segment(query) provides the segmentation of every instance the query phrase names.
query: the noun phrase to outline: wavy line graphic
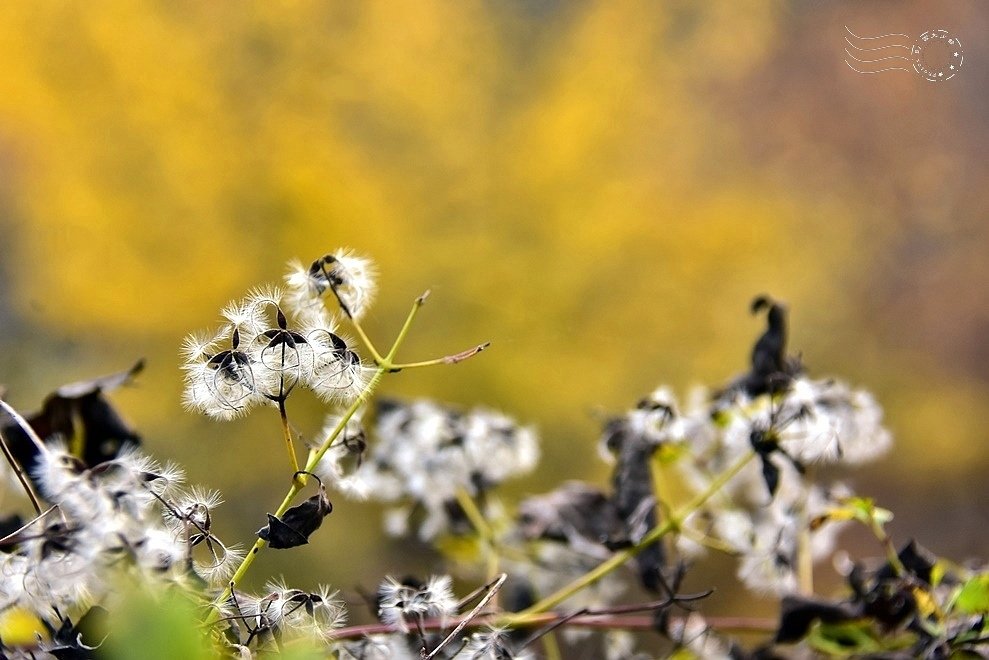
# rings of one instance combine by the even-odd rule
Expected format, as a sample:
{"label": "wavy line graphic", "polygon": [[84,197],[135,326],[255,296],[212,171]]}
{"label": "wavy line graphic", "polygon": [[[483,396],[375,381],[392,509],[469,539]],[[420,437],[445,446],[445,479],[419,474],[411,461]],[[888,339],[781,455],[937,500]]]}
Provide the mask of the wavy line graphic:
{"label": "wavy line graphic", "polygon": [[875,37],[862,37],[857,35],[848,28],[848,26],[844,26],[846,31],[853,37],[857,39],[864,40],[876,40],[890,37],[895,36],[903,37],[907,39],[912,41],[914,39],[907,34],[898,33],[883,35]]}
{"label": "wavy line graphic", "polygon": [[856,46],[845,36],[845,42],[850,46],[855,49],[859,51],[876,51],[883,50],[889,48],[902,48],[909,51],[912,49],[905,45],[897,44],[893,44],[884,46],[880,46],[875,48],[863,48]]}
{"label": "wavy line graphic", "polygon": [[[869,75],[890,71],[896,71],[915,72],[912,66],[915,61],[914,52],[912,45],[914,40],[908,35],[901,33],[893,33],[872,37],[857,36],[847,25],[843,27],[848,34],[844,37],[846,55],[845,62],[848,67],[857,73]],[[877,44],[879,40],[895,40],[895,43]],[[849,47],[858,53],[857,56]],[[861,45],[852,40],[857,40]],[[906,43],[901,42],[906,39]]]}

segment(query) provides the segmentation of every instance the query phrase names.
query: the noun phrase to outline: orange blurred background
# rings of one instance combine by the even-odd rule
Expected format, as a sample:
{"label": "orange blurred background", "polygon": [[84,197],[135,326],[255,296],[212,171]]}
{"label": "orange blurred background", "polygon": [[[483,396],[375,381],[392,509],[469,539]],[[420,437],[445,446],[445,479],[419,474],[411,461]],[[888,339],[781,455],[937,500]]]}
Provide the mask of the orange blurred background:
{"label": "orange blurred background", "polygon": [[[551,0],[257,3],[110,0],[98,3],[4,3],[0,8],[0,379],[14,405],[30,411],[58,384],[125,368],[142,355],[150,364],[135,386],[112,396],[154,455],[181,461],[193,481],[222,489],[227,499],[216,524],[223,538],[250,540],[287,485],[277,416],[260,411],[236,422],[216,423],[181,410],[178,347],[185,333],[214,325],[220,307],[257,283],[279,280],[288,258],[310,259],[348,245],[378,261],[381,289],[366,326],[382,345],[391,339],[413,297],[428,287],[434,293],[405,347],[406,359],[431,358],[491,339],[492,351],[459,366],[401,373],[385,381],[383,393],[497,407],[541,429],[545,455],[538,473],[509,489],[513,496],[550,489],[566,478],[607,479],[594,450],[601,414],[622,411],[657,385],[720,384],[742,370],[762,323],[746,313],[750,298],[765,291],[790,303],[792,347],[817,376],[836,375],[876,392],[898,441],[890,457],[847,478],[896,513],[894,539],[916,538],[937,552],[960,560],[989,548],[987,421],[989,417],[988,185],[989,6],[979,0],[878,2],[631,2]],[[289,558],[268,552],[251,572],[254,580],[282,572],[291,582],[373,586],[384,573],[404,574],[407,546],[382,538],[375,505],[336,501],[337,510],[311,545]],[[845,65],[845,25],[861,36],[948,29],[965,44],[965,66],[952,81],[933,84],[910,72],[858,75]],[[298,401],[291,412],[300,431],[317,432],[324,412],[315,401]],[[429,570],[436,558],[425,552],[416,560]],[[853,553],[878,553],[865,539]]]}

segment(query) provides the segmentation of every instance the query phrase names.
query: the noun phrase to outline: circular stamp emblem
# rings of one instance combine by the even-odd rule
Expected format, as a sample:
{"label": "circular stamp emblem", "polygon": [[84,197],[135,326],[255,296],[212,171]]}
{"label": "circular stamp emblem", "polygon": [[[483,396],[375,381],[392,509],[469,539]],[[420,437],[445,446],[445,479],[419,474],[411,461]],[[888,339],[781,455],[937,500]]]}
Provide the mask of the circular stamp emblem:
{"label": "circular stamp emblem", "polygon": [[913,58],[913,67],[917,74],[933,82],[940,82],[948,80],[955,76],[960,69],[964,61],[964,55],[961,43],[959,39],[946,31],[938,29],[924,32],[914,43],[911,50]]}

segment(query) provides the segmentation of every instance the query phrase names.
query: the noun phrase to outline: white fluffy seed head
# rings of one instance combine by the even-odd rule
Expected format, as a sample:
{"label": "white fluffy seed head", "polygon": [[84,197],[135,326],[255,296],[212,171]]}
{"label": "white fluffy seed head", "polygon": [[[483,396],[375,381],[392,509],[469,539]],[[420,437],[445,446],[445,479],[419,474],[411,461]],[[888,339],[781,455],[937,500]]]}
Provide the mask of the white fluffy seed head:
{"label": "white fluffy seed head", "polygon": [[376,268],[370,259],[360,256],[353,251],[347,248],[338,250],[332,255],[336,262],[332,264],[331,276],[337,278],[340,283],[336,288],[337,294],[349,310],[354,319],[359,319],[365,313],[373,301],[376,291]]}
{"label": "white fluffy seed head", "polygon": [[395,626],[403,632],[408,632],[408,618],[435,617],[445,618],[455,614],[457,604],[451,589],[452,578],[446,575],[430,577],[424,585],[412,585],[404,584],[389,576],[385,578],[378,590],[379,602],[379,617],[384,623]]}

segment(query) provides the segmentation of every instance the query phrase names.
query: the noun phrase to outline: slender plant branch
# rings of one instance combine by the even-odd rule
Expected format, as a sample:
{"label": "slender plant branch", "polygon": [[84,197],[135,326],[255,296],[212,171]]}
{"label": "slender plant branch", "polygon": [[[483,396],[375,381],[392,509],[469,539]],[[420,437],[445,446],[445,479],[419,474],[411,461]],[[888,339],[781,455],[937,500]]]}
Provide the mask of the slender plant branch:
{"label": "slender plant branch", "polygon": [[474,608],[465,617],[464,616],[451,633],[444,638],[437,647],[432,650],[429,654],[424,656],[424,660],[429,660],[432,658],[464,629],[496,595],[508,577],[506,573],[501,573],[497,578],[495,582],[488,587],[487,591]]}
{"label": "slender plant branch", "polygon": [[[385,372],[384,368],[379,367],[372,378],[365,387],[361,396],[354,401],[344,414],[335,428],[316,452],[311,453],[304,472],[312,472],[333,441],[342,431],[350,419],[363,404],[364,397],[369,395],[377,386]],[[240,582],[253,563],[255,558],[268,543],[259,537],[231,578],[228,585],[214,602],[214,606],[206,620],[207,625],[214,623],[219,619],[219,610],[217,606],[223,603],[229,598],[232,591]],[[307,480],[304,475],[295,474],[293,478],[292,484],[276,511],[274,515],[278,518],[286,512],[298,494],[306,484]]]}
{"label": "slender plant branch", "polygon": [[695,542],[708,548],[734,557],[740,554],[737,549],[721,539],[695,530],[688,526],[684,526],[679,529],[681,535]]}
{"label": "slender plant branch", "polygon": [[71,425],[73,432],[69,442],[69,453],[81,459],[84,455],[86,444],[86,438],[85,427],[77,409],[74,405],[71,414]]}
{"label": "slender plant branch", "polygon": [[394,359],[399,347],[400,347],[409,331],[419,310],[424,304],[430,294],[429,289],[416,298],[411,309],[390,350],[383,360],[387,365],[388,370],[392,368]]}
{"label": "slender plant branch", "polygon": [[890,537],[886,532],[881,522],[876,518],[874,509],[870,507],[868,520],[869,526],[873,533],[883,546],[888,562],[898,576],[902,576],[907,573],[906,569],[899,557],[897,552]]}
{"label": "slender plant branch", "polygon": [[349,317],[351,323],[364,347],[370,354],[376,363],[379,364],[384,361],[384,358],[382,357],[373,343],[365,332],[362,326],[357,320],[352,317]]}
{"label": "slender plant branch", "polygon": [[0,398],[0,406],[10,415],[26,434],[40,453],[48,454],[49,450],[24,417],[19,414],[16,410],[5,401]]}
{"label": "slender plant branch", "polygon": [[[0,431],[0,448],[15,474],[38,516],[42,516],[42,510],[38,496],[19,462],[13,454],[9,447],[4,434]],[[12,416],[15,421],[25,432],[39,448],[43,453],[47,453],[47,449],[40,440],[26,421],[10,406],[0,399],[0,405]]]}
{"label": "slender plant branch", "polygon": [[286,408],[285,397],[280,395],[278,402],[282,433],[286,448],[294,474],[299,473],[299,465],[293,441]]}
{"label": "slender plant branch", "polygon": [[797,519],[800,527],[797,540],[798,544],[797,553],[797,570],[800,592],[805,595],[813,595],[814,591],[813,560],[811,541],[811,533],[807,518],[806,511],[802,511]]}
{"label": "slender plant branch", "polygon": [[391,365],[391,371],[395,372],[408,369],[448,364],[456,364],[472,357],[487,349],[490,345],[490,342],[486,342],[461,352],[455,354],[429,360],[407,363],[395,364]]}
{"label": "slender plant branch", "polygon": [[[310,451],[305,468],[294,475],[292,484],[274,514],[277,518],[283,515],[307,482],[306,475],[299,472],[311,473],[333,443],[343,431],[349,421],[365,403],[377,387],[384,375],[392,371],[394,357],[404,341],[420,309],[428,296],[428,291],[416,298],[402,326],[387,355],[380,361],[374,374],[360,394],[341,416],[337,424],[317,450]],[[224,591],[217,597],[205,622],[207,626],[218,621],[220,617],[220,605],[225,602],[250,568],[256,557],[268,543],[259,537],[234,573]]]}
{"label": "slender plant branch", "polygon": [[[797,515],[798,532],[797,537],[797,575],[800,592],[805,595],[813,595],[814,591],[813,559],[811,543],[811,534],[810,521],[807,513],[806,502]],[[805,477],[809,483],[813,478],[812,468],[808,467]]]}
{"label": "slender plant branch", "polygon": [[660,452],[658,450],[653,452],[649,459],[649,470],[651,481],[652,492],[655,500],[655,507],[656,520],[662,520],[667,508],[661,498],[660,487],[663,478],[662,469],[662,464],[659,457]]}
{"label": "slender plant branch", "polygon": [[[546,660],[561,660],[562,656],[559,644],[554,631],[551,630],[541,636],[543,647],[545,654]],[[563,625],[566,623],[561,621],[558,625]]]}
{"label": "slender plant branch", "polygon": [[[591,613],[574,616],[568,613],[544,612],[530,617],[511,626],[515,628],[530,628],[552,624],[565,619],[568,625],[582,628],[597,629],[654,630],[656,624],[654,616],[630,616],[595,614]],[[773,619],[750,617],[704,617],[710,628],[723,632],[748,633],[770,633],[776,631],[779,622]],[[354,639],[370,635],[385,634],[401,632],[394,624],[375,623],[350,626],[333,631],[333,639]],[[474,618],[465,627],[473,629],[499,626],[501,614],[489,613]],[[423,620],[423,629],[429,631],[446,629],[452,624],[458,623],[461,618],[451,619],[432,618]]]}
{"label": "slender plant branch", "polygon": [[0,547],[4,547],[13,541],[18,542],[22,539],[18,539],[19,535],[27,529],[39,521],[57,508],[57,505],[53,505],[43,512],[40,512],[37,516],[26,523],[16,530],[0,539]]}
{"label": "slender plant branch", "polygon": [[499,557],[496,535],[493,529],[484,517],[473,498],[464,489],[458,489],[456,496],[457,501],[474,528],[484,548],[487,562],[487,579],[492,581],[498,573]]}
{"label": "slender plant branch", "polygon": [[635,545],[617,552],[599,565],[548,596],[519,613],[504,615],[500,621],[502,625],[517,625],[535,615],[549,610],[583,589],[609,574],[670,532],[678,528],[686,517],[701,507],[748,464],[756,454],[750,450],[744,456],[714,479],[705,490],[697,495],[663,523],[653,528]]}

